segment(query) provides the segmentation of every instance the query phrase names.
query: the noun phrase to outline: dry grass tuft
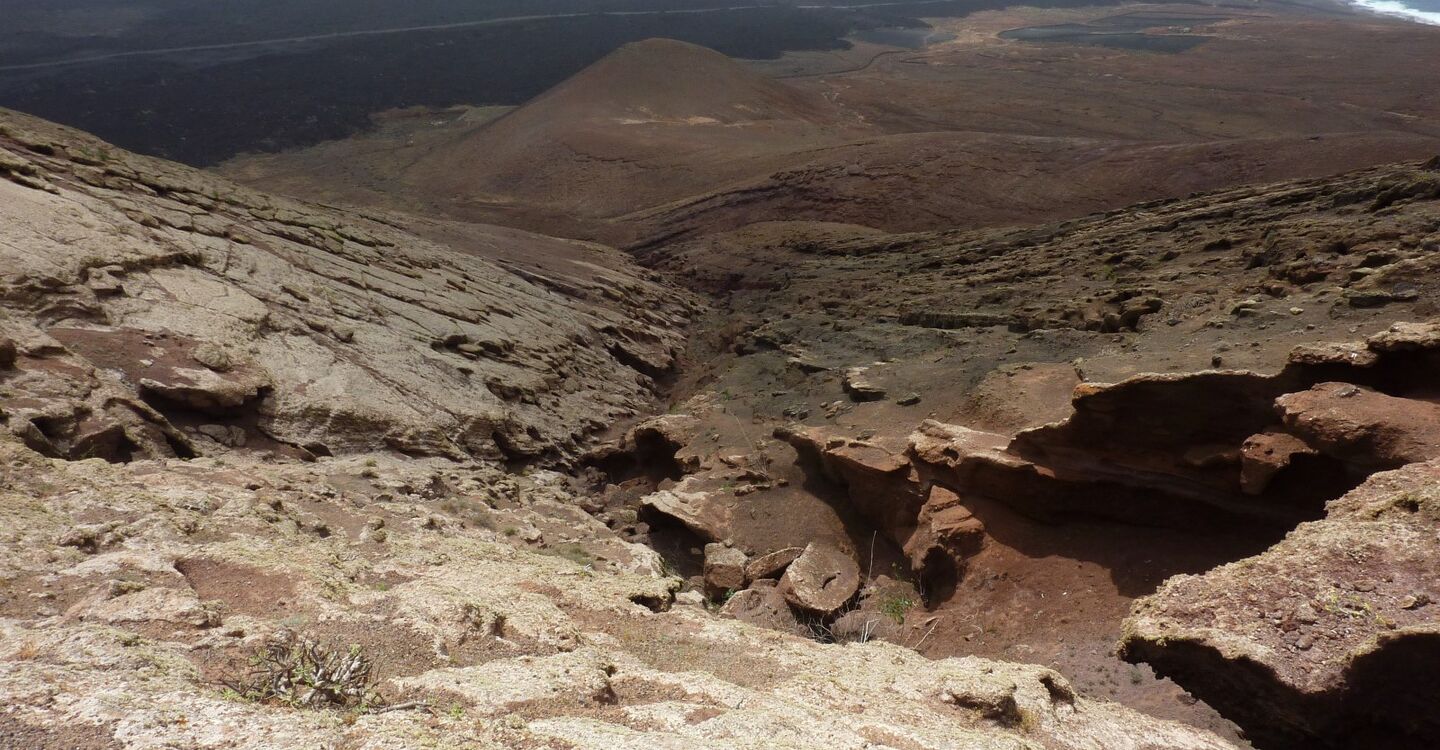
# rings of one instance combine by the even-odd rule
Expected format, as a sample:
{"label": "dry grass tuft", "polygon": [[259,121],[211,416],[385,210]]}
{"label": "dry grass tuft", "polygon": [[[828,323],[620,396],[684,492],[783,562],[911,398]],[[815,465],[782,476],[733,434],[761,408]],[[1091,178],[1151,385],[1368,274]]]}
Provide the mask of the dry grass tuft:
{"label": "dry grass tuft", "polygon": [[41,657],[43,653],[41,646],[36,642],[32,640],[27,640],[19,645],[11,657],[17,661],[34,661]]}

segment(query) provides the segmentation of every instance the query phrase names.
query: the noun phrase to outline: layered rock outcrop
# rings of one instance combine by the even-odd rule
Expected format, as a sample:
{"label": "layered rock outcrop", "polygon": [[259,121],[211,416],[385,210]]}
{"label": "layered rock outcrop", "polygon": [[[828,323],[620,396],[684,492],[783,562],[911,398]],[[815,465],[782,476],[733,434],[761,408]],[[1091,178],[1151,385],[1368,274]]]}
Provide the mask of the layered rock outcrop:
{"label": "layered rock outcrop", "polygon": [[1318,451],[1363,471],[1381,470],[1440,457],[1440,405],[1420,400],[1397,397],[1352,384],[1331,382],[1319,384],[1308,390],[1283,396],[1276,401],[1285,428]]}
{"label": "layered rock outcrop", "polygon": [[1406,325],[1376,335],[1362,345],[1339,344],[1297,349],[1276,374],[1227,371],[1137,376],[1113,385],[1085,383],[1074,389],[1073,414],[1061,422],[1021,431],[1013,439],[927,421],[910,440],[910,452],[919,478],[998,499],[1043,521],[1088,516],[1133,523],[1179,526],[1248,523],[1283,529],[1320,514],[1324,503],[1348,490],[1373,471],[1435,457],[1439,414],[1423,381],[1437,372],[1431,340],[1438,325]]}
{"label": "layered rock outcrop", "polygon": [[[1425,719],[1405,718],[1418,705],[1399,695],[1382,716],[1362,722],[1379,674],[1401,668],[1402,655],[1426,657],[1436,621],[1426,602],[1438,598],[1433,520],[1427,515],[1440,455],[1440,415],[1431,399],[1438,325],[1401,324],[1360,343],[1304,347],[1276,375],[1215,371],[1183,375],[1142,375],[1114,385],[1083,384],[1075,389],[1072,417],[1008,437],[929,420],[905,441],[846,439],[815,429],[780,429],[812,474],[844,490],[851,506],[901,547],[932,603],[966,573],[966,560],[985,547],[985,525],[967,509],[967,498],[1002,505],[1043,522],[1100,519],[1130,524],[1216,529],[1234,523],[1280,535],[1309,518],[1271,552],[1202,577],[1177,577],[1135,611],[1125,645],[1130,659],[1149,662],[1259,736],[1289,746],[1329,742],[1338,747],[1363,747],[1359,736],[1412,745],[1434,735]],[[1430,697],[1428,677],[1405,671],[1403,682]],[[1314,633],[1318,606],[1336,617]],[[1364,597],[1375,591],[1387,592],[1374,603]],[[1371,474],[1409,464],[1397,473]]]}

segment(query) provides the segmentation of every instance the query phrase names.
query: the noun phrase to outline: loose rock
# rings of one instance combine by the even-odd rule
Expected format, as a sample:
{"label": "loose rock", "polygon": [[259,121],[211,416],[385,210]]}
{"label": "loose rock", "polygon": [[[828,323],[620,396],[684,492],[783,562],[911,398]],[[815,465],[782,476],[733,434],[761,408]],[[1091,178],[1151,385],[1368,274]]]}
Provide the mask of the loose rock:
{"label": "loose rock", "polygon": [[858,591],[861,580],[859,567],[851,557],[832,546],[812,542],[787,569],[781,581],[786,601],[798,608],[821,615],[831,615],[847,603]]}
{"label": "loose rock", "polygon": [[745,575],[748,580],[754,581],[762,579],[778,578],[789,565],[804,551],[800,547],[791,547],[772,552],[761,556],[753,560],[746,566]]}
{"label": "loose rock", "polygon": [[743,551],[718,543],[710,543],[704,547],[703,573],[706,591],[714,598],[744,588],[746,581],[746,568],[747,558]]}

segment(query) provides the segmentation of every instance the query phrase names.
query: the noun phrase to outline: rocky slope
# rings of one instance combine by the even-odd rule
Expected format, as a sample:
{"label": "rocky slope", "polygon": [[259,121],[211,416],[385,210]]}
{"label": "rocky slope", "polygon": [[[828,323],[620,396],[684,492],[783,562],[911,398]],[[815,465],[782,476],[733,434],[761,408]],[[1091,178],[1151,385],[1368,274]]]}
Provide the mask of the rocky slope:
{"label": "rocky slope", "polygon": [[[509,170],[475,206],[570,231],[614,219],[647,271],[613,249],[447,219],[338,209],[271,197],[13,114],[0,122],[0,409],[5,551],[0,576],[0,736],[22,746],[401,747],[430,744],[488,747],[1184,747],[1427,746],[1434,626],[1431,492],[1440,442],[1434,372],[1440,282],[1440,163],[1433,159],[1167,199],[1042,225],[897,233],[875,228],[897,202],[928,211],[918,192],[851,190],[855,153],[818,171],[821,214],[804,214],[804,179],[695,209],[656,173],[696,190],[720,168],[787,165],[803,135],[835,124],[884,129],[919,118],[863,68],[837,82],[775,84],[701,50],[658,43],[624,51],[597,78],[644,83],[603,96],[576,84],[484,127],[516,150],[471,148],[466,165]],[[1052,61],[1073,54],[1094,74],[1096,106],[1057,124],[1052,100],[1016,96],[1008,144],[1166,135],[1178,164],[1209,152],[1220,160],[1166,184],[1178,191],[1260,175],[1311,174],[1429,142],[1429,97],[1400,98],[1347,73],[1303,103],[1265,88],[1313,72],[1323,45],[1356,38],[1415,41],[1374,48],[1424,77],[1426,38],[1393,24],[1337,25],[1245,14],[1206,26],[1210,62],[1275,63],[1239,87],[1216,87],[1232,70],[1125,52],[1037,52],[978,32],[957,48],[921,53],[883,81],[908,95],[996,77],[1054,92]],[[1168,145],[1147,143],[1062,163],[1118,179],[1082,196],[1035,173],[985,182],[1014,221],[1034,221],[1153,189],[1155,175],[1118,166]],[[984,117],[951,96],[924,115],[951,126]],[[1259,172],[1233,141],[1259,133],[1276,159]],[[1282,27],[1280,54],[1308,49],[1304,71],[1256,53]],[[679,210],[652,225],[644,204],[659,195]],[[473,175],[451,173],[444,188],[466,199]],[[900,152],[891,181],[933,151]],[[766,200],[783,216],[864,222],[764,221]],[[1183,124],[1144,109],[1158,100],[1187,115]],[[673,62],[673,77],[642,63],[657,51]],[[747,166],[726,143],[760,144]],[[712,77],[719,95],[702,101],[691,90]]]}
{"label": "rocky slope", "polygon": [[[695,301],[601,247],[394,215],[361,215],[262,195],[178,166],[125,154],[80,134],[7,112],[0,121],[0,252],[5,260],[0,372],[0,549],[0,745],[33,748],[597,748],[656,747],[1159,748],[1218,750],[1232,745],[1211,734],[1088,697],[1052,668],[969,657],[935,660],[882,641],[829,645],[715,616],[652,549],[626,541],[586,510],[601,510],[577,479],[532,465],[565,465],[593,431],[648,405],[670,368]],[[818,552],[796,559],[786,577],[827,589],[832,558]],[[664,431],[634,430],[630,438],[654,447]],[[502,461],[532,464],[515,474]]]}
{"label": "rocky slope", "polygon": [[[1176,575],[1137,603],[1122,632],[1121,656],[1151,666],[1237,722],[1257,747],[1427,747],[1437,729],[1430,718],[1436,618],[1432,601],[1440,597],[1431,508],[1440,457],[1440,406],[1435,405],[1434,374],[1440,366],[1440,325],[1399,324],[1360,343],[1298,346],[1275,375],[1226,371],[1138,376],[1113,385],[1087,384],[1076,387],[1069,418],[1008,436],[927,419],[905,440],[822,427],[780,427],[774,435],[790,445],[812,488],[834,488],[824,501],[858,518],[899,553],[875,576],[875,537],[871,536],[868,569],[862,538],[776,549],[740,519],[767,512],[763,498],[777,483],[768,458],[694,460],[702,421],[668,416],[634,432],[659,431],[689,476],[641,500],[654,523],[667,519],[712,542],[704,548],[703,585],[728,617],[785,631],[818,633],[840,640],[876,637],[919,649],[941,619],[909,612],[922,597],[933,613],[966,612],[974,586],[1021,570],[994,553],[1035,526],[1091,526],[1090,533],[1162,558],[1184,553],[1159,547],[1146,527],[1175,527],[1219,549],[1257,530],[1275,537],[1327,507],[1323,520],[1304,523],[1263,554],[1196,575]],[[1079,619],[1099,592],[1059,591],[1055,585],[1048,592],[1075,596],[1060,611]],[[748,490],[731,492],[714,479],[752,479]],[[1096,533],[1096,518],[1120,525],[1111,532]]]}
{"label": "rocky slope", "polygon": [[669,370],[696,302],[607,248],[498,229],[354,214],[264,195],[196,171],[120,152],[91,138],[13,113],[2,113],[0,125],[0,219],[6,234],[0,248],[0,331],[7,354],[0,403],[9,429],[48,456],[112,458],[206,455],[218,445],[301,454],[387,449],[415,455],[472,456],[521,460],[572,456],[581,440],[616,418],[652,408],[657,380]]}
{"label": "rocky slope", "polygon": [[[1433,161],[1372,168],[1321,179],[1231,189],[1029,228],[893,235],[848,225],[770,223],[652,248],[642,257],[716,297],[716,311],[686,357],[675,411],[694,420],[666,444],[675,461],[659,481],[618,470],[602,490],[618,527],[641,521],[634,529],[673,557],[694,552],[687,576],[703,577],[704,542],[729,540],[751,560],[820,540],[850,555],[862,570],[856,619],[841,609],[824,623],[854,636],[874,621],[881,635],[933,655],[960,653],[1047,661],[1094,693],[1223,731],[1224,723],[1174,686],[1109,656],[1131,605],[1174,574],[1195,574],[1260,553],[1373,472],[1425,457],[1426,440],[1403,431],[1432,418],[1422,369],[1413,355],[1349,343],[1402,321],[1434,318],[1440,173]],[[767,590],[745,595],[734,614],[791,628],[763,577],[750,577]],[[1352,402],[1375,410],[1358,418],[1337,408]]]}
{"label": "rocky slope", "polygon": [[1239,449],[1241,482],[1251,478],[1251,490],[1282,478],[1284,472],[1357,477],[1388,468],[1327,505],[1323,519],[1302,525],[1267,552],[1196,576],[1178,576],[1135,605],[1121,645],[1127,658],[1148,661],[1237,719],[1260,747],[1430,747],[1439,728],[1430,707],[1439,696],[1432,674],[1437,652],[1437,619],[1433,601],[1440,596],[1440,570],[1435,535],[1440,467],[1440,406],[1435,403],[1434,377],[1440,362],[1440,326],[1399,325],[1368,340],[1368,347],[1331,347],[1325,364],[1333,380],[1273,399],[1270,429],[1247,440]]}
{"label": "rocky slope", "polygon": [[[1220,750],[1229,745],[1212,736],[1079,695],[1052,669],[969,658],[934,661],[880,642],[835,647],[718,618],[696,605],[670,606],[678,580],[661,576],[653,551],[620,542],[574,507],[561,476],[541,472],[526,478],[436,460],[322,459],[318,464],[255,464],[243,459],[147,460],[123,465],[46,459],[5,436],[0,452],[9,479],[0,494],[6,518],[0,625],[0,737],[11,747],[390,748],[429,746],[464,748],[817,747],[1012,748],[1158,748]],[[351,704],[325,710],[264,706],[234,687],[257,649],[301,639],[375,660],[370,710]]]}

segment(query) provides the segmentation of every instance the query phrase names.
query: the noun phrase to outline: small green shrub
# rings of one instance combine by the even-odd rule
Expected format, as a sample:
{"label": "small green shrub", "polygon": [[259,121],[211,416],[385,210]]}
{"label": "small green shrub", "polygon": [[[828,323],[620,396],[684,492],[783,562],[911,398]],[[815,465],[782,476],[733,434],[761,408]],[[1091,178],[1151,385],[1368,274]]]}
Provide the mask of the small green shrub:
{"label": "small green shrub", "polygon": [[897,624],[903,624],[907,613],[917,605],[907,592],[894,592],[887,595],[880,603],[879,608],[880,612],[890,618]]}
{"label": "small green shrub", "polygon": [[593,565],[594,559],[581,545],[572,543],[558,546],[542,551],[551,555],[563,558],[583,567]]}
{"label": "small green shrub", "polygon": [[367,711],[386,703],[376,690],[372,662],[357,644],[344,648],[323,646],[308,639],[291,638],[266,643],[252,655],[247,672],[240,677],[221,681],[227,696],[255,702],[285,705],[296,708],[351,708]]}

